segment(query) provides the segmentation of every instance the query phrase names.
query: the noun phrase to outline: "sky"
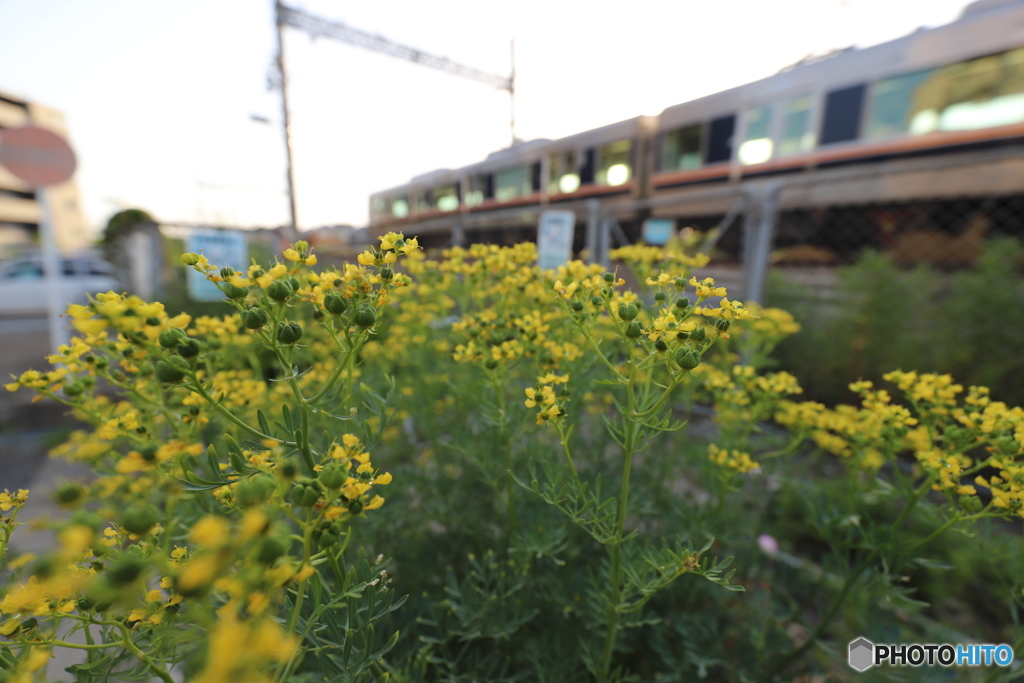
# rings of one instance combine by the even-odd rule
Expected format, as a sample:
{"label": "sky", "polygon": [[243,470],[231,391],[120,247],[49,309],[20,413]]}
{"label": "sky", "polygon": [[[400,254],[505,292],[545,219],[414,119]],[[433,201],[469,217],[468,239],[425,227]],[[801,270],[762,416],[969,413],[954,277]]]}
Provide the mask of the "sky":
{"label": "sky", "polygon": [[[272,0],[0,0],[0,90],[63,111],[79,161],[77,176],[87,223],[96,232],[121,208],[143,208],[162,221],[238,227],[270,227],[288,221],[280,95],[268,86],[277,49]],[[510,41],[515,40],[515,134],[519,139],[557,138],[643,114],[763,78],[809,54],[850,46],[866,47],[956,19],[967,0],[633,0],[627,3],[566,0],[520,0],[501,4],[469,0],[289,0],[291,6],[490,73],[508,75],[511,66]],[[509,93],[423,66],[288,28],[285,32],[299,228],[368,223],[368,196],[433,170],[471,165],[511,142]]]}

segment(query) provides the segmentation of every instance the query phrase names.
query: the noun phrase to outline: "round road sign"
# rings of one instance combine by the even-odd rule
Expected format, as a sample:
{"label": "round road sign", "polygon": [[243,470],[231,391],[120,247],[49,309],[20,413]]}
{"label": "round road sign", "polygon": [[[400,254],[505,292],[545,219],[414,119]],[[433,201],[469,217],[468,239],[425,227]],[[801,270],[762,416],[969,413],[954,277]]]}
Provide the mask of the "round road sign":
{"label": "round road sign", "polygon": [[76,158],[74,152],[65,140],[51,131],[33,126],[0,130],[0,163],[18,178],[34,186],[44,186],[62,183],[70,179],[76,167]]}

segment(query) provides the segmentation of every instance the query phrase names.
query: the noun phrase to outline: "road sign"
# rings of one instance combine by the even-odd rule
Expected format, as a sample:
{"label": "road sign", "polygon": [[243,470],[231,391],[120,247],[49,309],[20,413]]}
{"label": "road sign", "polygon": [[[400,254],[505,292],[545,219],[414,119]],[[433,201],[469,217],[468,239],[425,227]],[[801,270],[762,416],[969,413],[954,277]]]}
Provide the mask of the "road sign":
{"label": "road sign", "polygon": [[670,219],[648,219],[643,223],[642,239],[646,244],[653,245],[662,246],[666,244],[674,231],[674,220]]}
{"label": "road sign", "polygon": [[[217,230],[193,231],[187,239],[186,250],[193,253],[202,253],[210,263],[219,267],[228,266],[243,273],[247,271],[249,265],[248,248],[245,234],[239,231]],[[187,272],[188,295],[195,301],[218,301],[223,299],[224,295],[212,281],[207,280],[205,276],[190,268]]]}
{"label": "road sign", "polygon": [[71,179],[76,167],[76,158],[74,152],[65,140],[58,135],[48,130],[33,126],[27,126],[0,131],[0,164],[21,180],[38,187],[59,184]]}
{"label": "road sign", "polygon": [[571,257],[575,223],[575,213],[571,211],[543,211],[540,216],[537,244],[538,252],[538,266],[543,270],[554,269],[567,263]]}

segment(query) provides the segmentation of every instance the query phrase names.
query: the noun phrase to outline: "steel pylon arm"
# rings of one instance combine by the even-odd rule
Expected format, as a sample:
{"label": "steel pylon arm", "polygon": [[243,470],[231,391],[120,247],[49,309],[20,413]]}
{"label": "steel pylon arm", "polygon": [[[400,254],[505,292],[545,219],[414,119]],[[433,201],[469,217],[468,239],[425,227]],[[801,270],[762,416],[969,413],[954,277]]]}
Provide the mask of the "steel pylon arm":
{"label": "steel pylon arm", "polygon": [[446,58],[429,54],[414,48],[392,42],[383,37],[358,30],[341,23],[326,20],[277,2],[277,19],[280,24],[299,29],[313,36],[323,36],[386,54],[484,83],[503,90],[514,92],[514,78],[491,74],[456,63]]}

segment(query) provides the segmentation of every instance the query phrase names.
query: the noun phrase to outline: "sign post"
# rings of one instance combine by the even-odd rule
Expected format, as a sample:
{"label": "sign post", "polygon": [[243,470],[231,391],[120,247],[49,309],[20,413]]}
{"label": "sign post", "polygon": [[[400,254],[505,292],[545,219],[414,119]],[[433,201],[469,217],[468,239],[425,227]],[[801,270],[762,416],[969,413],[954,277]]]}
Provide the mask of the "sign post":
{"label": "sign post", "polygon": [[[249,267],[248,248],[245,234],[239,231],[219,230],[193,231],[188,237],[186,251],[203,254],[212,263],[222,267],[228,266],[239,272],[245,273]],[[224,295],[216,285],[195,269],[188,269],[187,274],[188,294],[193,301],[218,301],[223,299]]]}
{"label": "sign post", "polygon": [[554,269],[566,264],[571,257],[576,217],[574,211],[545,211],[541,213],[538,228],[537,248],[538,252],[538,265],[540,269],[547,270]]}
{"label": "sign post", "polygon": [[74,173],[77,163],[74,152],[65,140],[51,131],[33,126],[0,131],[0,164],[17,177],[36,188],[36,196],[40,209],[39,230],[45,283],[47,294],[47,312],[51,351],[55,354],[59,346],[67,341],[60,323],[62,304],[60,300],[60,260],[52,225],[52,217],[45,187],[60,184],[70,179]]}

